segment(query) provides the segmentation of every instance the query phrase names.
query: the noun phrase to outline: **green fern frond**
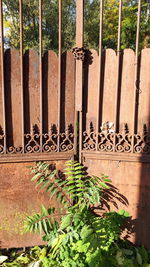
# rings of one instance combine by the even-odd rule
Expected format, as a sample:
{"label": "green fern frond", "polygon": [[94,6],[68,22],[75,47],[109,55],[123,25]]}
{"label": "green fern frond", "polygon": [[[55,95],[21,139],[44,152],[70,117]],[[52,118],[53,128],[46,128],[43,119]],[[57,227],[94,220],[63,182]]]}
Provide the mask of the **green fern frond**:
{"label": "green fern frond", "polygon": [[31,181],[36,181],[36,186],[40,186],[41,189],[45,189],[49,194],[50,198],[56,196],[56,200],[57,199],[62,203],[67,206],[71,206],[72,204],[69,197],[64,189],[64,188],[66,184],[66,180],[59,179],[56,175],[56,170],[51,171],[48,164],[47,163],[39,162],[35,166],[31,168],[31,173],[34,174],[32,173],[36,174],[32,177]]}
{"label": "green fern frond", "polygon": [[43,162],[38,162],[35,166],[31,168],[31,172],[35,174],[34,175],[31,181],[36,181],[36,186],[40,186],[41,189],[45,189],[49,194],[50,198],[55,197],[61,204],[65,205],[66,209],[67,209],[76,203],[80,205],[84,203],[89,207],[91,205],[97,205],[100,201],[103,190],[109,189],[108,182],[111,182],[107,176],[102,175],[101,177],[93,176],[87,176],[85,169],[79,162],[72,160],[66,161],[64,172],[65,170],[66,180],[59,179],[56,174],[56,170],[50,170],[49,165]]}
{"label": "green fern frond", "polygon": [[35,215],[29,216],[27,217],[25,223],[25,232],[35,232],[33,233],[39,232],[41,235],[43,231],[44,234],[48,234],[51,230],[52,232],[58,224],[57,222],[52,215],[55,213],[55,208],[50,208],[46,209],[42,204],[41,209],[41,213],[33,214]]}

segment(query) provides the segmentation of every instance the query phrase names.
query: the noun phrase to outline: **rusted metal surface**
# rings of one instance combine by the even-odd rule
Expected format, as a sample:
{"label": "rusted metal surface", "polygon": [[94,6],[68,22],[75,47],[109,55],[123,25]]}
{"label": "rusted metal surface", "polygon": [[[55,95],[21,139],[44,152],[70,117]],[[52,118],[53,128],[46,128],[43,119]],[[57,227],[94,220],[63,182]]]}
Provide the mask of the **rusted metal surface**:
{"label": "rusted metal surface", "polygon": [[1,96],[2,108],[2,113],[1,113],[3,117],[2,120],[3,120],[2,125],[3,128],[1,132],[1,135],[3,135],[4,143],[3,142],[3,147],[0,148],[0,150],[3,150],[5,154],[6,152],[6,126],[5,105],[5,91],[4,74],[4,40],[3,23],[3,4],[2,0],[0,0],[0,31],[1,47],[1,94],[2,92]]}
{"label": "rusted metal surface", "polygon": [[[0,225],[0,247],[14,248],[32,246],[42,244],[41,238],[39,235],[29,234],[23,234],[23,223],[27,215],[30,215],[36,212],[40,211],[41,204],[42,204],[48,207],[50,204],[56,206],[56,204],[53,199],[50,202],[49,198],[49,194],[45,194],[41,189],[35,188],[35,184],[31,180],[31,175],[29,175],[30,170],[26,167],[36,164],[32,162],[21,162],[19,163],[0,163],[0,204],[1,208]],[[59,159],[56,163],[54,160],[48,161],[50,165],[51,164],[56,164],[57,170],[62,170],[65,161]],[[59,203],[57,203],[57,208],[59,208]]]}
{"label": "rusted metal surface", "polygon": [[[86,130],[87,129],[90,122],[92,122],[94,128],[96,128],[96,132],[98,132],[99,124],[97,117],[97,111],[99,107],[98,105],[100,105],[98,98],[99,84],[99,64],[100,58],[99,58],[97,53],[95,50],[91,50],[89,54],[89,61],[86,62],[84,66],[84,92],[83,97],[84,101],[84,114],[85,112],[84,121],[86,118],[86,126],[84,130]],[[86,96],[88,96],[88,99],[86,99]],[[97,124],[98,122],[98,126]]]}
{"label": "rusted metal surface", "polygon": [[[59,34],[58,38],[59,46],[58,45],[59,49],[59,53],[58,56],[59,60],[58,65],[58,134],[60,134],[60,126],[61,122],[60,119],[61,113],[60,115],[61,111],[60,109],[61,105],[61,79],[62,75],[60,74],[62,74],[61,70],[62,54],[62,0],[59,0],[59,31],[58,35]],[[60,143],[60,139],[58,136],[58,148],[59,150]]]}
{"label": "rusted metal surface", "polygon": [[20,68],[20,58],[19,51],[14,49],[10,49],[12,50],[6,50],[5,55],[5,89],[6,101],[5,99],[6,107],[6,125],[7,133],[6,131],[7,137],[7,153],[17,152],[21,152],[22,150],[22,106],[21,99],[22,101],[21,94],[22,96],[21,85],[21,78],[20,71],[18,71]]}
{"label": "rusted metal surface", "polygon": [[[141,10],[141,0],[139,0],[138,3],[138,7],[137,24],[136,41],[135,61],[135,72],[134,89],[134,104],[133,102],[134,108],[133,115],[132,130],[133,134],[136,134],[137,132],[137,127],[138,109],[138,105],[139,87],[139,81],[138,74],[139,66],[138,62],[139,46],[140,26]],[[134,149],[134,136],[132,139],[132,153]]]}
{"label": "rusted metal surface", "polygon": [[[81,163],[81,153],[80,153],[82,149],[82,135],[83,119],[82,106],[83,88],[83,61],[81,60],[76,60],[76,90],[75,95],[76,93],[75,99],[75,103],[76,111],[79,111],[79,160]],[[77,0],[76,3],[76,45],[77,47],[82,48],[84,43],[84,0]]]}
{"label": "rusted metal surface", "polygon": [[[134,69],[135,67],[134,63],[135,55],[132,50],[125,50],[122,59],[122,67],[119,75],[121,76],[120,99],[120,104],[117,110],[117,115],[119,119],[119,131],[115,131],[115,114],[114,110],[116,95],[115,89],[116,75],[116,68],[112,68],[112,66],[116,66],[116,56],[113,50],[107,49],[105,53],[105,63],[103,66],[104,70],[103,97],[101,104],[102,104],[103,108],[101,116],[102,118],[102,124],[97,135],[96,127],[95,123],[97,114],[96,113],[97,108],[95,103],[97,103],[96,99],[97,93],[96,95],[97,90],[95,85],[97,80],[96,76],[98,73],[98,63],[99,61],[97,53],[91,50],[92,60],[92,65],[88,67],[88,80],[86,88],[87,92],[83,102],[87,102],[87,105],[84,118],[84,125],[86,125],[85,131],[83,134],[83,150],[96,150],[96,146],[99,152],[107,151],[108,152],[113,151],[119,153],[119,152],[132,153],[139,153],[150,154],[150,141],[148,120],[149,116],[149,97],[146,101],[146,107],[143,107],[146,116],[147,112],[147,119],[140,124],[138,133],[132,134],[132,120],[134,96],[134,88],[132,83],[134,80]],[[146,50],[143,50],[141,59],[142,64],[138,63],[138,67],[141,74],[140,79],[140,83],[145,85],[147,97],[150,93],[149,80],[149,76],[147,73],[147,78],[144,77],[145,70],[149,70],[149,48],[147,51],[147,60],[144,61]],[[138,113],[137,124],[142,121],[142,106],[138,108],[141,110],[141,114]],[[145,97],[141,94],[139,97],[144,105],[142,98]],[[133,139],[135,143],[131,143]]]}
{"label": "rusted metal surface", "polygon": [[140,77],[139,96],[138,115],[138,133],[144,126],[145,123],[145,129],[148,133],[150,130],[150,74],[149,76],[150,70],[150,49],[144,49],[141,54],[141,59],[140,66],[141,64]]}
{"label": "rusted metal surface", "polygon": [[[34,51],[28,51],[24,56],[24,72],[23,70],[24,78],[24,106],[25,116],[24,124],[25,128],[24,135],[24,147],[22,148],[22,102],[22,90],[20,90],[21,86],[21,77],[19,72],[16,72],[20,65],[20,58],[18,50],[13,49],[11,50],[7,50],[5,54],[5,63],[6,61],[5,69],[8,77],[5,76],[6,82],[5,92],[7,96],[6,103],[7,110],[6,114],[7,130],[7,139],[8,143],[7,150],[7,154],[23,153],[50,152],[74,151],[74,130],[73,126],[74,122],[74,111],[75,107],[74,100],[74,83],[75,77],[74,75],[75,71],[74,60],[71,52],[66,53],[62,56],[63,60],[61,65],[63,73],[60,108],[61,128],[59,131],[57,124],[58,108],[58,64],[59,60],[57,56],[54,52],[50,51],[42,57],[42,63],[44,67],[42,74],[42,97],[39,89],[40,75],[40,55]],[[0,147],[1,145],[1,155],[4,155],[4,137],[1,131]],[[44,114],[44,124],[41,130],[41,107],[42,109],[42,118]],[[41,105],[41,97],[44,104],[44,109]],[[1,100],[2,98],[2,90],[1,92]],[[58,144],[58,138],[59,140],[59,147]]]}
{"label": "rusted metal surface", "polygon": [[40,125],[40,93],[39,86],[40,82],[39,67],[39,58],[38,53],[32,50],[31,50],[27,52],[26,53],[24,57],[24,72],[25,84],[24,82],[25,90],[25,95],[24,93],[25,101],[25,133],[26,133],[30,132],[33,125]]}
{"label": "rusted metal surface", "polygon": [[[103,79],[103,101],[102,118],[102,122],[109,121],[114,123],[115,119],[115,115],[114,102],[116,98],[116,89],[115,91],[116,85],[116,79],[117,75],[116,70],[117,70],[116,66],[117,62],[116,52],[111,49],[107,49],[104,56],[105,56],[105,67]],[[108,107],[109,104],[109,109]]]}
{"label": "rusted metal surface", "polygon": [[[140,84],[144,90],[140,93],[139,98],[138,129],[137,134],[132,135],[132,118],[129,114],[133,113],[134,91],[132,82],[134,82],[134,62],[135,56],[132,50],[125,50],[122,59],[122,67],[120,73],[121,78],[120,97],[120,107],[117,115],[119,119],[119,130],[117,133],[114,128],[115,121],[114,102],[116,95],[115,91],[116,77],[116,68],[111,66],[116,66],[117,62],[115,52],[108,48],[103,55],[102,60],[106,62],[103,66],[103,83],[101,88],[103,91],[103,97],[100,102],[103,107],[101,115],[102,121],[99,131],[98,138],[93,137],[93,142],[98,141],[97,146],[110,143],[107,150],[115,149],[114,152],[119,152],[119,148],[131,153],[131,139],[134,135],[134,148],[133,153],[149,153],[149,135],[148,131],[149,115],[149,98],[145,96],[149,95],[149,49],[143,50],[141,57],[141,65],[139,61],[140,79]],[[74,121],[74,97],[75,93],[74,89],[75,69],[73,55],[69,52],[62,55],[62,75],[61,104],[60,108],[61,112],[61,131],[58,135],[57,120],[58,111],[57,102],[58,96],[57,92],[58,80],[58,64],[59,60],[54,52],[50,51],[43,56],[43,95],[44,107],[43,111],[44,117],[44,128],[42,144],[43,152],[59,151],[73,151],[74,147],[74,131],[73,127]],[[24,55],[24,91],[25,113],[25,145],[24,149],[26,153],[40,151],[40,105],[39,76],[39,56],[35,51],[30,51]],[[18,50],[7,50],[5,54],[6,70],[7,75],[5,93],[7,97],[6,101],[7,107],[6,119],[7,123],[7,138],[8,142],[7,153],[19,153],[22,149],[22,118],[21,114],[22,109],[20,83],[21,84],[20,73],[15,71],[20,66],[20,59]],[[83,144],[86,146],[87,138],[91,133],[96,134],[97,120],[97,91],[99,80],[99,57],[96,51],[93,50],[89,51],[90,60],[84,63],[84,111],[83,121],[85,133],[84,139],[84,143],[81,142],[81,149]],[[1,143],[2,149],[1,153],[3,156],[3,141],[4,137],[1,133]],[[60,138],[60,146],[57,145],[58,137]],[[116,144],[113,140],[113,136],[115,136]],[[2,98],[2,90],[1,92],[1,100]],[[82,113],[80,119],[82,121]]]}
{"label": "rusted metal surface", "polygon": [[[77,0],[76,3],[76,47],[83,49],[84,37],[84,0]],[[82,89],[83,83],[82,85],[83,75],[83,64],[82,60],[77,60],[76,63],[76,110],[78,111],[82,111]]]}
{"label": "rusted metal surface", "polygon": [[[97,103],[97,114],[96,129],[96,133],[98,133],[100,125],[100,107],[101,103],[100,102],[100,98],[102,94],[101,89],[101,81],[102,75],[101,77],[102,65],[102,48],[103,32],[103,18],[104,4],[104,0],[101,0],[100,3],[100,19],[99,36],[99,73],[98,86]],[[98,143],[96,145],[96,150],[98,147]],[[98,142],[98,138],[97,141]]]}
{"label": "rusted metal surface", "polygon": [[134,104],[133,121],[133,133],[136,133],[137,129],[137,112],[138,98],[139,90],[139,86],[138,82],[139,84],[138,72],[139,66],[138,62],[139,50],[139,44],[140,30],[140,26],[141,10],[141,0],[139,0],[138,3],[138,7],[137,24],[136,40],[136,44],[135,59],[135,73],[134,90]]}
{"label": "rusted metal surface", "polygon": [[[120,51],[121,47],[121,28],[122,24],[121,26],[122,20],[122,0],[120,0],[119,3],[119,12],[118,29],[118,33],[117,50],[117,65],[116,76],[117,74],[116,81],[116,88],[115,105],[115,115],[114,126],[114,130],[115,132],[118,131],[118,109],[120,100],[119,97],[120,96],[119,93],[119,87],[120,83],[119,85],[120,77],[120,58],[121,54],[120,56],[121,50]],[[116,143],[116,138],[114,134],[114,143]],[[115,146],[114,147],[115,149]]]}
{"label": "rusted metal surface", "polygon": [[40,78],[39,76],[40,84],[40,151],[42,152],[43,133],[43,77],[42,72],[43,68],[42,61],[42,42],[43,44],[42,39],[43,39],[42,32],[42,0],[39,0],[39,72]]}
{"label": "rusted metal surface", "polygon": [[20,22],[20,69],[21,75],[21,79],[20,83],[21,81],[20,87],[21,85],[21,103],[22,109],[21,114],[22,112],[22,119],[21,117],[22,121],[22,151],[24,154],[24,88],[23,75],[24,77],[23,72],[23,13],[22,0],[20,0],[19,2],[19,6]]}
{"label": "rusted metal surface", "polygon": [[[133,240],[140,241],[145,245],[149,247],[146,235],[138,236],[138,227],[144,224],[143,218],[147,219],[146,228],[150,219],[145,217],[150,208],[147,200],[149,196],[148,187],[149,189],[150,155],[150,77],[149,73],[150,65],[150,49],[144,49],[139,57],[139,42],[141,7],[141,0],[139,0],[137,22],[136,51],[127,48],[120,54],[121,40],[122,0],[119,1],[118,41],[117,53],[111,49],[103,50],[103,24],[104,0],[100,0],[99,56],[95,50],[87,51],[84,47],[84,0],[76,0],[76,46],[73,50],[73,56],[70,51],[62,54],[62,0],[59,0],[59,9],[58,56],[53,51],[49,51],[43,55],[42,40],[42,0],[39,0],[39,53],[31,50],[23,54],[23,23],[22,0],[19,0],[20,30],[20,52],[14,49],[7,50],[4,55],[2,0],[0,0],[0,27],[1,41],[0,80],[0,133],[0,164],[1,169],[0,176],[0,204],[2,208],[1,220],[9,223],[1,226],[0,239],[2,247],[27,246],[33,245],[39,242],[35,236],[21,236],[10,228],[10,221],[15,225],[17,216],[22,219],[27,213],[31,214],[32,208],[36,210],[42,202],[47,203],[47,199],[45,195],[37,193],[29,182],[30,178],[24,166],[34,161],[45,160],[56,161],[60,169],[65,160],[69,159],[79,152],[79,162],[85,159],[84,163],[88,167],[90,172],[94,174],[104,173],[109,175],[115,186],[120,188],[120,193],[126,197],[126,191],[129,204],[128,209],[137,221],[136,225],[137,233]],[[79,131],[77,135],[77,120],[79,124]],[[118,208],[123,206],[119,203]],[[145,211],[141,210],[144,206]]]}
{"label": "rusted metal surface", "polygon": [[75,85],[74,87],[75,79],[75,66],[73,56],[71,51],[69,51],[62,54],[62,79],[61,87],[62,85],[61,94],[61,116],[60,114],[61,122],[61,132],[63,132],[66,126],[70,124],[71,124],[73,128],[75,113],[74,115],[75,105]]}
{"label": "rusted metal surface", "polygon": [[131,114],[133,114],[133,110],[134,94],[134,85],[133,87],[134,81],[134,74],[135,64],[134,66],[135,58],[135,54],[133,50],[129,49],[125,49],[123,53],[122,59],[122,63],[121,88],[120,105],[119,128],[120,126],[119,130],[120,132],[122,128],[124,123],[127,123],[129,132],[130,131],[132,131],[132,122],[133,122]]}
{"label": "rusted metal surface", "polygon": [[149,187],[150,161],[147,156],[144,160],[142,155],[135,156],[122,154],[118,156],[113,153],[112,154],[106,153],[99,154],[90,152],[91,153],[83,153],[84,160],[84,164],[89,168],[89,172],[96,175],[100,176],[102,173],[109,176],[112,181],[113,186],[116,187],[116,194],[115,192],[112,198],[112,201],[108,202],[108,204],[112,210],[124,209],[128,211],[132,217],[130,223],[127,228],[128,229],[129,237],[128,237],[131,241],[137,243],[135,244],[143,245],[147,248],[149,248],[149,238],[147,235],[150,229],[150,218],[149,213],[150,205],[149,201],[150,195]]}
{"label": "rusted metal surface", "polygon": [[[43,110],[43,122],[44,132],[48,132],[51,125],[55,124],[56,125],[57,125],[58,113],[58,58],[56,53],[52,51],[49,51],[44,54],[43,59],[43,103],[44,101]],[[65,67],[64,65],[64,69],[65,71]]]}

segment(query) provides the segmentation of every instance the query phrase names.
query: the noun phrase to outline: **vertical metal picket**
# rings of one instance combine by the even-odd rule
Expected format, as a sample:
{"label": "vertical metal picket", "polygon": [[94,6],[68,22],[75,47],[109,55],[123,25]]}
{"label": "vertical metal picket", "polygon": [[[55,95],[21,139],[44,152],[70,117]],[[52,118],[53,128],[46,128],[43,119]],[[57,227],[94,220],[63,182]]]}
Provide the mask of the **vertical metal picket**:
{"label": "vertical metal picket", "polygon": [[[75,102],[75,108],[79,113],[79,160],[81,163],[82,159],[81,157],[82,149],[82,130],[83,118],[82,107],[83,81],[83,61],[79,60],[77,60],[76,63],[76,83]],[[77,0],[76,3],[76,46],[80,48],[83,48],[84,40],[84,0]]]}
{"label": "vertical metal picket", "polygon": [[22,0],[19,0],[19,8],[20,24],[20,63],[21,79],[21,100],[22,116],[22,151],[24,154],[24,87],[23,78],[24,74],[23,69],[23,11]]}
{"label": "vertical metal picket", "polygon": [[138,102],[137,104],[138,90],[138,66],[139,68],[138,64],[139,50],[139,45],[140,31],[140,27],[141,11],[141,0],[139,0],[138,4],[138,8],[137,23],[136,41],[136,45],[135,58],[135,71],[134,88],[134,97],[133,110],[133,114],[132,131],[132,154],[134,151],[134,135],[136,134],[137,128],[136,130],[137,118],[137,110]]}
{"label": "vertical metal picket", "polygon": [[43,70],[42,63],[42,0],[39,0],[39,67],[40,83],[40,149],[42,153],[43,134],[43,87],[42,70]]}
{"label": "vertical metal picket", "polygon": [[3,126],[4,142],[4,153],[6,153],[6,115],[5,98],[5,90],[4,73],[4,37],[3,20],[3,4],[2,0],[0,0],[0,30],[1,46],[1,77],[2,75],[1,79],[2,85],[1,83],[2,89],[2,98],[3,114]]}
{"label": "vertical metal picket", "polygon": [[104,4],[104,0],[100,0],[100,19],[99,36],[99,81],[98,86],[97,107],[97,112],[96,129],[96,135],[97,133],[96,140],[96,150],[98,150],[98,137],[100,118],[100,97],[101,91],[100,93],[101,87],[101,77],[102,61],[102,49],[103,33],[103,18]]}
{"label": "vertical metal picket", "polygon": [[58,60],[59,58],[58,67],[58,143],[57,141],[58,153],[60,150],[60,118],[61,108],[60,110],[61,104],[61,70],[62,54],[62,0],[59,0],[59,25],[58,42],[59,42],[58,47]]}

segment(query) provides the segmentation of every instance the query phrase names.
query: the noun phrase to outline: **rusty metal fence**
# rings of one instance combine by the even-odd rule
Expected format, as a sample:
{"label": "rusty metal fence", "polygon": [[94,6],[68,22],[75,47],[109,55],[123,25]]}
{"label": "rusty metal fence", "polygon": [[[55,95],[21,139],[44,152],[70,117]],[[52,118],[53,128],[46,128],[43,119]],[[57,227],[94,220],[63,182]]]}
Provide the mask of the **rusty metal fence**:
{"label": "rusty metal fence", "polygon": [[[9,154],[21,154],[37,152],[69,152],[74,150],[74,135],[73,131],[74,125],[74,118],[67,122],[61,118],[66,117],[66,113],[71,113],[67,116],[74,117],[74,79],[74,61],[72,55],[62,55],[62,0],[59,1],[59,47],[58,60],[53,52],[43,56],[42,35],[42,16],[43,12],[42,7],[42,0],[39,0],[39,54],[30,51],[24,55],[23,24],[23,1],[19,0],[20,37],[20,51],[8,50],[4,51],[4,36],[3,13],[3,1],[1,0],[0,3],[0,24],[1,46],[1,116],[0,153],[2,157]],[[67,80],[71,88],[69,88],[67,93],[72,95],[69,100],[65,101],[65,97],[67,85]],[[67,78],[66,72],[68,64],[72,71],[73,72],[69,75],[73,77]],[[53,85],[53,89],[48,80],[48,75],[53,75],[51,83]],[[50,125],[49,123],[48,116],[52,117]],[[54,99],[46,99],[46,95],[51,97]],[[47,120],[47,125],[44,127],[45,122],[42,120]],[[68,103],[68,107],[63,103],[64,101]],[[46,86],[50,86],[51,90],[47,89]],[[70,110],[65,112],[65,108],[66,107]],[[63,82],[62,72],[65,77]],[[16,68],[14,73],[12,68]],[[32,116],[36,118],[34,122]],[[50,60],[54,66],[51,66]],[[52,71],[54,67],[56,71]],[[46,77],[45,71],[47,71],[47,75]],[[72,89],[72,93],[68,91]],[[32,97],[36,97],[33,101]],[[53,112],[49,115],[49,111]],[[55,121],[52,120],[55,116]],[[44,130],[46,126],[47,131]],[[33,105],[34,109],[30,106]],[[69,97],[67,94],[67,100]],[[47,110],[45,107],[47,104]]]}
{"label": "rusty metal fence", "polygon": [[[144,228],[149,226],[145,223],[149,209],[149,187],[150,153],[150,49],[146,48],[139,52],[139,43],[141,10],[142,0],[138,1],[136,44],[135,52],[131,49],[121,50],[122,14],[123,0],[118,0],[119,7],[118,12],[118,30],[117,51],[103,48],[104,4],[106,0],[100,0],[99,11],[99,52],[92,49],[88,51],[84,45],[84,8],[85,4],[83,0],[76,0],[76,47],[71,51],[62,53],[62,23],[63,19],[62,12],[63,1],[59,0],[58,55],[53,51],[43,52],[43,1],[39,0],[39,51],[28,50],[24,54],[24,43],[23,32],[24,28],[23,17],[23,0],[19,0],[20,36],[20,49],[4,49],[4,41],[3,0],[0,0],[0,35],[1,39],[0,82],[0,162],[1,166],[0,179],[0,204],[2,209],[0,226],[1,230],[0,239],[3,247],[22,246],[28,246],[37,244],[37,239],[23,237],[13,232],[13,236],[4,225],[6,220],[10,222],[12,230],[12,224],[17,225],[18,216],[14,216],[15,212],[32,214],[33,209],[38,210],[41,200],[46,202],[45,195],[39,196],[30,182],[30,178],[25,166],[33,161],[46,160],[50,162],[55,162],[58,168],[62,168],[64,161],[78,154],[80,161],[85,163],[91,173],[107,173],[113,180],[113,184],[119,188],[124,195],[128,194],[128,199],[130,206],[129,211],[134,217],[138,217],[138,210],[141,203],[142,208],[146,206],[145,211],[142,215]],[[143,244],[149,245],[147,238],[140,235]],[[143,188],[142,197],[140,197],[139,188]],[[142,199],[140,204],[138,199]]]}
{"label": "rusty metal fence", "polygon": [[[122,6],[123,2],[119,1],[118,39],[116,61],[113,67],[115,70],[114,85],[115,89],[113,102],[114,116],[113,121],[107,120],[103,120],[103,104],[104,89],[102,85],[104,81],[104,76],[102,75],[104,62],[104,53],[102,45],[103,35],[103,26],[104,0],[100,1],[99,50],[98,65],[95,70],[97,74],[97,90],[92,92],[96,95],[96,103],[92,103],[98,108],[95,115],[96,122],[95,129],[86,130],[86,110],[84,110],[84,102],[89,101],[83,96],[83,92],[89,88],[84,89],[85,79],[89,79],[83,74],[88,65],[89,52],[84,48],[84,1],[76,1],[76,48],[72,49],[75,60],[71,59],[72,69],[73,72],[72,77],[72,96],[75,97],[75,113],[74,110],[74,100],[72,99],[70,103],[71,108],[68,112],[72,112],[74,118],[67,124],[62,119],[64,111],[62,107],[64,104],[62,84],[65,74],[66,62],[62,63],[62,1],[59,0],[59,38],[57,70],[57,86],[54,87],[57,92],[57,100],[55,97],[53,104],[57,106],[57,118],[53,126],[48,125],[46,129],[50,131],[45,131],[44,120],[46,115],[44,113],[49,112],[45,110],[45,95],[44,75],[46,62],[44,61],[42,39],[42,27],[43,1],[39,0],[39,47],[38,64],[38,79],[38,91],[39,97],[37,105],[39,110],[38,119],[38,123],[34,122],[28,127],[24,124],[28,124],[26,112],[27,108],[30,104],[25,102],[26,96],[30,90],[26,85],[26,78],[27,74],[25,67],[27,61],[27,56],[23,52],[24,48],[23,41],[23,1],[19,0],[20,36],[20,43],[19,60],[14,52],[4,52],[4,36],[3,13],[3,0],[0,1],[0,22],[1,44],[1,95],[2,107],[1,111],[2,115],[1,123],[0,150],[1,155],[20,153],[45,152],[52,152],[71,151],[75,152],[77,133],[74,140],[74,130],[78,116],[79,118],[79,156],[81,162],[81,151],[89,149],[97,151],[125,152],[138,153],[149,153],[149,137],[145,125],[142,136],[137,132],[138,128],[138,112],[140,87],[139,74],[140,70],[139,51],[140,18],[141,14],[141,0],[138,1],[137,25],[136,42],[136,48],[134,62],[134,83],[131,85],[134,89],[132,102],[133,108],[131,112],[132,121],[129,132],[127,121],[124,121],[123,131],[121,133],[119,127],[121,92],[121,70],[122,62],[121,39]],[[17,89],[13,87],[13,82],[11,78],[13,70],[10,70],[10,87],[12,87],[11,93],[9,101],[7,100],[9,92],[8,87],[8,69],[7,64],[11,64],[12,61],[12,66],[19,69]],[[16,97],[14,90],[18,90],[20,105],[20,109],[14,108],[15,115],[13,113],[13,106],[18,105],[17,100],[13,104],[13,97]],[[15,117],[18,111],[21,118],[18,124],[19,131],[15,129]],[[17,133],[21,136],[20,143],[15,141]],[[17,59],[17,66],[13,66],[13,57]],[[10,133],[10,124],[12,124],[12,133]],[[7,113],[12,110],[12,115]],[[10,122],[10,116],[12,116],[12,122]],[[67,130],[64,131],[65,125]],[[12,109],[8,106],[11,105]],[[32,116],[31,113],[28,117]]]}
{"label": "rusty metal fence", "polygon": [[[138,1],[137,22],[136,40],[135,41],[136,45],[135,54],[129,50],[121,51],[122,6],[123,8],[123,0],[118,1],[119,5],[118,14],[118,31],[117,50],[116,54],[108,50],[104,51],[102,46],[103,36],[103,27],[104,1],[100,0],[100,15],[99,38],[99,57],[97,54],[91,53],[92,63],[88,57],[88,52],[85,59],[85,63],[81,62],[76,65],[76,110],[79,111],[80,123],[80,160],[81,162],[82,152],[88,151],[107,152],[123,152],[133,154],[133,153],[150,154],[150,148],[149,121],[150,109],[149,94],[150,88],[148,75],[149,64],[149,60],[146,61],[144,54],[149,58],[149,49],[144,49],[140,55],[139,50],[140,23],[141,13],[141,0]],[[83,25],[84,17],[84,1],[77,1],[77,33],[76,35],[77,45],[82,48],[84,44],[84,29]],[[89,76],[87,78],[88,82],[84,81],[83,75],[86,76],[86,68]],[[90,64],[95,64],[95,69],[90,70]],[[143,102],[145,101],[146,108],[142,107]],[[97,79],[97,85],[95,85],[95,76]],[[130,85],[125,80],[130,80]],[[127,97],[125,102],[122,98]],[[128,116],[122,114],[127,112]],[[132,54],[130,59],[128,54]],[[113,76],[111,76],[111,72],[113,72]],[[130,93],[130,97],[126,95]],[[94,99],[93,95],[97,96]],[[148,100],[145,97],[147,94]],[[83,92],[81,88],[83,85]]]}

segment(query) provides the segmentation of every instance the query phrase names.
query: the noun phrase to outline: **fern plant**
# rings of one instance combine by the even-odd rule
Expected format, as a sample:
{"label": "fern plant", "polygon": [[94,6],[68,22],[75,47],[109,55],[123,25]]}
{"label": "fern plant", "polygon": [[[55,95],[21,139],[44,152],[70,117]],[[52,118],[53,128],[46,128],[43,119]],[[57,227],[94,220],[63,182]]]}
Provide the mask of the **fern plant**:
{"label": "fern plant", "polygon": [[33,175],[32,181],[36,181],[36,185],[45,190],[49,194],[50,198],[54,198],[62,204],[62,208],[58,211],[54,206],[47,209],[43,206],[41,208],[41,213],[30,216],[27,217],[25,224],[26,231],[38,232],[43,235],[43,240],[48,242],[51,254],[50,255],[51,262],[56,260],[58,266],[58,262],[61,263],[63,257],[62,255],[65,250],[69,258],[68,262],[72,261],[71,255],[72,255],[74,248],[73,244],[77,244],[82,243],[83,248],[85,246],[88,252],[88,255],[92,255],[95,251],[104,250],[108,250],[112,243],[119,239],[121,231],[121,226],[125,217],[128,217],[128,213],[121,211],[120,213],[112,212],[100,216],[94,212],[95,208],[100,204],[104,190],[109,189],[108,183],[112,181],[106,176],[102,175],[101,177],[94,176],[90,176],[85,172],[85,167],[76,161],[71,160],[66,162],[64,171],[65,175],[65,179],[58,176],[56,169],[52,170],[46,162],[38,162],[35,167],[31,167],[31,172]]}

